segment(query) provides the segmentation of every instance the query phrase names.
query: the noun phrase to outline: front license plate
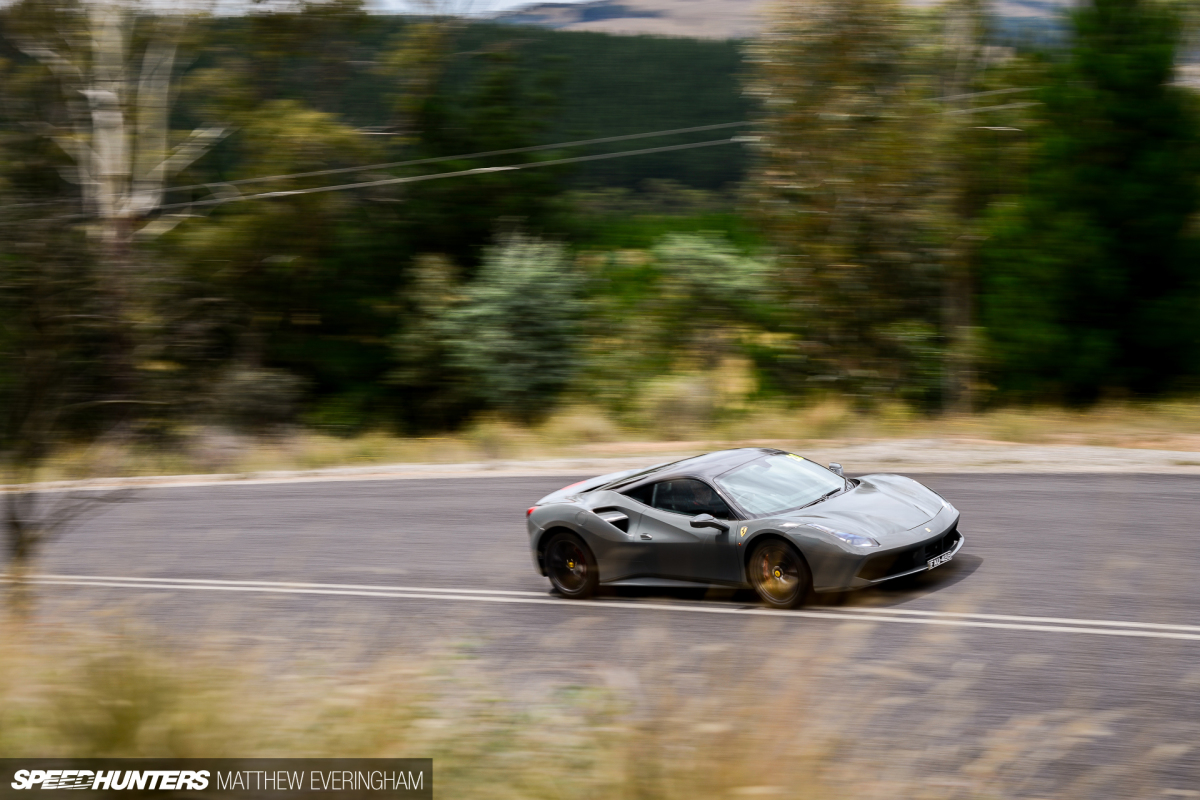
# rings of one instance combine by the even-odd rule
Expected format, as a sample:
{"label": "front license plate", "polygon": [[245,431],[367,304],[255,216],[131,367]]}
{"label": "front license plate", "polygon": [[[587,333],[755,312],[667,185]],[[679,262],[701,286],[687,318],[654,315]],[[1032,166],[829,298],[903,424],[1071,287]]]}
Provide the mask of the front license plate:
{"label": "front license plate", "polygon": [[952,559],[953,554],[949,552],[928,560],[928,569],[932,569],[948,562]]}

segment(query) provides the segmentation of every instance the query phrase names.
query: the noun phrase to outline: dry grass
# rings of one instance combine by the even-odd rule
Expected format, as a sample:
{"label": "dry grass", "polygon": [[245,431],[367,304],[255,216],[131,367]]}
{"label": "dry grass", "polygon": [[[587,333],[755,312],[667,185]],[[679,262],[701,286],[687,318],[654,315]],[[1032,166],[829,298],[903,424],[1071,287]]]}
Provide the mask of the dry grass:
{"label": "dry grass", "polygon": [[240,436],[226,431],[196,430],[184,433],[176,446],[155,448],[103,443],[86,448],[63,447],[40,474],[42,480],[114,476],[252,472],[403,463],[460,463],[546,458],[627,456],[676,452],[767,442],[796,447],[816,442],[855,442],[901,438],[930,438],[1054,445],[1096,445],[1200,452],[1200,401],[1176,401],[1147,404],[1112,403],[1081,411],[1044,407],[1002,409],[974,415],[929,417],[899,404],[882,404],[870,410],[858,410],[836,398],[797,408],[747,402],[714,392],[713,381],[687,377],[650,386],[641,402],[622,421],[581,403],[563,409],[536,427],[524,427],[498,417],[483,418],[459,433],[409,439],[376,431],[348,438],[301,430],[265,437]]}
{"label": "dry grass", "polygon": [[872,640],[868,625],[849,624],[826,634],[773,642],[774,657],[755,663],[719,643],[691,646],[671,636],[639,641],[641,670],[586,666],[573,681],[525,681],[515,690],[492,665],[446,650],[439,654],[400,653],[364,666],[322,662],[297,663],[278,654],[191,647],[185,652],[147,649],[144,640],[11,625],[0,632],[6,645],[0,655],[0,756],[127,757],[432,757],[440,797],[539,798],[638,798],[670,800],[754,797],[905,799],[941,798],[1082,797],[1140,776],[1133,766],[1080,770],[1074,751],[1109,732],[1114,715],[1061,708],[1005,720],[980,729],[975,689],[992,678],[984,664],[963,659],[961,643],[943,632],[933,633],[906,657],[888,661],[862,651]]}
{"label": "dry grass", "polygon": [[1045,445],[1082,445],[1200,451],[1200,401],[1177,401],[1150,403],[1110,403],[1083,410],[1043,407],[1004,408],[971,415],[924,416],[900,404],[884,404],[868,412],[854,412],[846,403],[830,400],[799,410],[763,410],[714,429],[727,439],[784,438],[802,441],[825,439],[869,440],[895,438],[927,438],[977,440]]}

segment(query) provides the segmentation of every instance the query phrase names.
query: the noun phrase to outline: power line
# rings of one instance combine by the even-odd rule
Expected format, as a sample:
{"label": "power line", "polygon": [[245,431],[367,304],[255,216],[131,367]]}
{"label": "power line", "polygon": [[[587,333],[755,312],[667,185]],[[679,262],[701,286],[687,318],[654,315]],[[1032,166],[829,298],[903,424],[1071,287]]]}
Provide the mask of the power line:
{"label": "power line", "polygon": [[[753,121],[739,121],[606,137],[549,144],[395,162],[389,162],[358,166],[260,177],[165,188],[163,194],[199,189],[210,189],[216,186],[237,186],[272,181],[377,170],[461,160],[550,150],[564,148],[723,129],[753,125]],[[934,102],[959,100],[992,95],[1031,91],[1037,87],[1003,89],[933,98]],[[236,200],[270,196],[281,196],[279,192],[222,199],[160,205],[158,209],[176,208],[201,205],[215,205]],[[1023,107],[1038,104],[1034,103],[1014,104],[945,112],[940,112],[949,115]],[[479,170],[464,170],[452,173],[441,173],[431,176],[417,176],[412,180],[426,180],[438,177],[474,174]],[[0,206],[0,211],[24,207],[54,204],[47,202]],[[665,150],[650,149],[609,155],[639,154],[645,152],[661,152]],[[413,182],[407,179],[386,181],[381,183]],[[348,186],[380,185],[379,181]],[[685,149],[689,146],[674,146],[667,149]],[[572,163],[561,159],[549,163]],[[575,160],[597,160],[590,157]],[[320,186],[319,191],[332,190]]]}
{"label": "power line", "polygon": [[[294,190],[289,190],[162,205],[159,210],[213,206],[245,200],[264,199],[410,183],[447,178],[602,160],[621,157],[683,150],[749,141],[741,136],[725,139],[585,156],[572,157],[525,164],[475,168],[464,170]],[[750,125],[750,120],[689,128],[652,132],[557,144],[530,147],[396,163],[391,166],[427,163],[573,146]],[[1020,108],[1041,105],[1036,102],[1022,102],[977,108],[941,112],[944,116]],[[1006,89],[940,98],[947,100],[1024,91],[1029,89]],[[275,177],[295,177],[363,171],[371,167],[359,167]],[[247,183],[269,179],[258,178],[233,183]]]}
{"label": "power line", "polygon": [[1010,88],[954,95],[932,98],[933,102],[946,102],[972,98],[979,97],[1022,92],[1034,91],[1039,87],[1026,87],[1024,88]]}
{"label": "power line", "polygon": [[[298,195],[418,182],[453,177],[461,177],[488,173],[602,160],[621,157],[674,151],[751,141],[743,136],[727,139],[576,157],[515,165],[488,167],[295,190],[288,190],[160,205],[157,210],[216,206],[245,200],[277,198]],[[739,121],[550,144],[396,162],[261,177],[166,188],[164,193],[196,189],[210,189],[216,186],[234,186],[270,181],[402,167],[492,156],[523,153],[722,129],[752,125],[753,121]],[[933,98],[934,101],[948,101],[1035,90],[1031,87],[995,90]],[[943,116],[1019,108],[1040,105],[1037,101],[941,112]],[[79,219],[89,215],[77,214],[32,221],[48,221],[52,219]],[[41,204],[31,203],[0,207],[0,211]]]}
{"label": "power line", "polygon": [[676,151],[729,144],[741,143],[740,137],[677,145],[672,145],[613,153],[555,159],[548,161],[492,167],[484,167],[448,172],[386,179],[348,184],[269,192],[256,194],[162,205],[158,210],[164,210],[222,205],[226,203],[251,200],[280,198],[302,195],[419,182],[431,180],[560,165],[664,152]]}
{"label": "power line", "polygon": [[226,181],[214,181],[209,183],[167,188],[162,191],[167,193],[206,188],[216,185],[234,186],[261,182],[394,168],[458,160],[550,150],[561,148],[581,146],[730,128],[751,125],[750,121],[733,122],[647,132],[541,145],[464,154],[367,165],[290,174],[277,175]]}
{"label": "power line", "polygon": [[1032,101],[1027,102],[1020,102],[976,108],[962,109],[941,112],[941,114],[946,116],[968,114],[983,112],[1023,108],[1041,105],[1041,102]]}

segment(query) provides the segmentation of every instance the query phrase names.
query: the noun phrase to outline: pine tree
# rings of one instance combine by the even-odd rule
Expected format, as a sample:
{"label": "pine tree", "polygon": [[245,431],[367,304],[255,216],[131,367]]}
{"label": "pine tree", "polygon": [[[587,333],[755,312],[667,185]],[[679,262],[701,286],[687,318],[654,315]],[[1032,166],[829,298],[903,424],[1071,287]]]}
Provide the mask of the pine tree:
{"label": "pine tree", "polygon": [[1169,387],[1173,379],[1189,371],[1199,332],[1194,311],[1197,295],[1194,243],[1186,233],[1187,222],[1197,208],[1197,121],[1195,100],[1188,90],[1172,85],[1181,21],[1168,7],[1143,0],[1094,0],[1071,14],[1074,34],[1066,60],[1054,66],[1040,98],[1044,103],[1044,125],[1036,147],[1028,194],[1018,203],[995,210],[986,258],[981,304],[999,385],[1011,391],[1087,402],[1109,388],[1148,392]]}

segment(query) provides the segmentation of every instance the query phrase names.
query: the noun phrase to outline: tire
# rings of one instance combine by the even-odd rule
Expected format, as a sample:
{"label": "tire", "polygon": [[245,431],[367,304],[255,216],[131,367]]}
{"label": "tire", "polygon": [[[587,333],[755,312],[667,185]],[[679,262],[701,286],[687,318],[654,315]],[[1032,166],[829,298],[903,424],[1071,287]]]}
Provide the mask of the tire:
{"label": "tire", "polygon": [[552,536],[544,549],[544,563],[546,574],[555,590],[564,597],[572,599],[585,599],[594,595],[599,583],[599,576],[597,563],[589,547],[575,534],[563,532]]}
{"label": "tire", "polygon": [[791,545],[778,539],[769,539],[754,547],[747,565],[747,576],[751,585],[764,603],[774,608],[787,609],[796,608],[803,604],[811,590],[812,582],[810,570],[800,553]]}

